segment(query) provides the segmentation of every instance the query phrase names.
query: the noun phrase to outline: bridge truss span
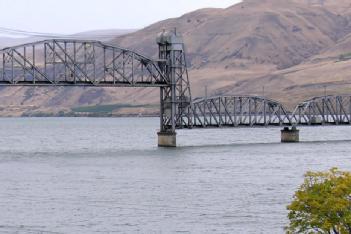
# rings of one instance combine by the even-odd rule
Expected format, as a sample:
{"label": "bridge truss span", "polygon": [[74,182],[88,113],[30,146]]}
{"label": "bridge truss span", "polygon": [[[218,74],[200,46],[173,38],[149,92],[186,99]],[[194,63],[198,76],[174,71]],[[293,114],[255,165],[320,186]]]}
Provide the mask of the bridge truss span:
{"label": "bridge truss span", "polygon": [[99,41],[90,40],[52,39],[6,48],[0,50],[0,86],[71,86],[106,87],[156,87],[160,89],[160,128],[158,134],[158,146],[176,147],[176,129],[238,127],[260,127],[283,126],[282,135],[282,142],[299,142],[299,131],[296,126],[343,125],[351,125],[351,95],[328,96],[316,97],[298,104],[292,112],[287,110],[283,104],[268,98],[257,96],[221,96],[192,99],[183,37],[175,32],[162,31],[158,36],[156,41],[159,49],[158,59],[153,60],[134,51],[107,44]]}
{"label": "bridge truss span", "polygon": [[52,40],[48,40],[11,47],[0,50],[0,85],[14,85],[22,86],[29,85],[33,86],[48,85],[66,86],[67,85],[116,87],[120,86],[135,87],[164,87],[169,86],[169,81],[163,71],[163,66],[165,66],[165,61],[155,61],[133,51],[102,43],[98,41],[68,40],[57,39]]}
{"label": "bridge truss span", "polygon": [[347,125],[351,124],[351,95],[340,95],[338,96],[326,96],[316,97],[298,104],[293,113],[292,116],[294,124],[299,125]]}
{"label": "bridge truss span", "polygon": [[192,105],[193,121],[193,127],[201,128],[216,127],[249,127],[272,126],[284,126],[282,125],[291,126],[292,124],[291,117],[282,104],[276,101],[262,97],[254,96],[217,96],[219,97],[195,99]]}

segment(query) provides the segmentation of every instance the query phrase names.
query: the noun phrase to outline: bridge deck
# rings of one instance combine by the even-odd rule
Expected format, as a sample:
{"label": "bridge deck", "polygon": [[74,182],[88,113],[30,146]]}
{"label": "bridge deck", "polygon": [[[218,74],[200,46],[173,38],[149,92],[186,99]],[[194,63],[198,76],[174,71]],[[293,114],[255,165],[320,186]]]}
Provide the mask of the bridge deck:
{"label": "bridge deck", "polygon": [[[0,79],[0,86],[73,86],[94,87],[131,87],[131,83],[130,82],[112,81],[101,81],[97,82],[81,81],[76,82],[64,81],[56,81],[58,82],[52,81],[17,81],[13,83],[9,81],[1,81]],[[166,87],[170,86],[167,83],[163,82],[140,82],[136,81],[138,82],[133,82],[132,88],[133,87]]]}
{"label": "bridge deck", "polygon": [[224,128],[274,128],[289,127],[293,126],[310,127],[314,127],[333,126],[351,126],[351,122],[346,122],[344,123],[337,123],[339,124],[333,123],[323,123],[325,124],[315,123],[310,124],[306,123],[290,124],[283,123],[285,124],[268,124],[270,125],[258,124],[251,125],[247,124],[233,125],[223,124],[225,125],[205,125],[207,126],[197,125],[187,126],[182,129],[205,129]]}

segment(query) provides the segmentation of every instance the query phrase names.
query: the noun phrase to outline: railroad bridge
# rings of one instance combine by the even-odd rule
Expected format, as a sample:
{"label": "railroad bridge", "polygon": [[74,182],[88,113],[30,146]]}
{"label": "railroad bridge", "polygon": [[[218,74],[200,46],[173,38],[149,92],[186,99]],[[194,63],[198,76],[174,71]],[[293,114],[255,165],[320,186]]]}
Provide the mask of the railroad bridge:
{"label": "railroad bridge", "polygon": [[118,47],[97,41],[53,39],[6,48],[0,50],[0,85],[5,86],[74,86],[97,87],[160,87],[160,129],[158,135],[158,146],[176,146],[176,129],[239,127],[269,127],[278,126],[285,127],[282,131],[282,142],[299,142],[299,131],[296,126],[351,125],[351,95],[316,97],[299,104],[291,111],[287,110],[281,103],[264,97],[254,96],[223,96],[199,98],[192,99],[188,75],[184,45],[182,37],[175,32],[164,32],[158,34],[157,41],[159,48],[159,59],[151,59],[134,51]]}

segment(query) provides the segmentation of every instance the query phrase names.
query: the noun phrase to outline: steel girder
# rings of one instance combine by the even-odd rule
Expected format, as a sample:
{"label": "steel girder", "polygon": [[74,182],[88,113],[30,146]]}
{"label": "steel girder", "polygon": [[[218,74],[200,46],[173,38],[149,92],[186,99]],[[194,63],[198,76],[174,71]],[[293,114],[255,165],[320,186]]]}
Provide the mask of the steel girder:
{"label": "steel girder", "polygon": [[192,105],[193,121],[193,125],[188,127],[208,128],[206,127],[247,127],[270,126],[292,125],[291,117],[281,103],[263,97],[253,96],[219,96],[217,97],[196,99]]}
{"label": "steel girder", "polygon": [[48,40],[11,47],[0,50],[0,85],[23,86],[38,86],[42,85],[47,86],[91,86],[114,87],[120,86],[133,87],[158,87],[169,86],[169,81],[166,76],[162,71],[163,61],[154,61],[142,55],[127,49],[120,48],[97,41],[65,40]]}
{"label": "steel girder", "polygon": [[351,95],[341,95],[339,96],[326,96],[316,97],[301,103],[296,107],[292,115],[293,122],[297,125],[340,125],[351,124]]}
{"label": "steel girder", "polygon": [[160,94],[160,132],[173,132],[177,129],[188,127],[192,125],[191,113],[191,109],[190,107],[192,103],[190,85],[188,75],[185,52],[185,48],[182,37],[175,32],[165,32],[165,31],[158,35],[157,41],[159,48],[159,57],[161,61],[166,61],[166,65],[163,72],[167,76],[170,81],[170,86],[165,87],[161,87]]}

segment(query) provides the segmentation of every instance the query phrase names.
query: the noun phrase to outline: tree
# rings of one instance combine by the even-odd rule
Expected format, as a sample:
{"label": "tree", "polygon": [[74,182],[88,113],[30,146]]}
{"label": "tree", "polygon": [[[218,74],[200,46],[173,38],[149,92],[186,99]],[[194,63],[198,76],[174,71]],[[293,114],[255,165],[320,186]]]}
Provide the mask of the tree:
{"label": "tree", "polygon": [[351,234],[351,172],[343,172],[335,168],[334,168],[327,172],[307,172],[303,183],[295,194],[292,203],[287,207],[289,211],[288,217],[290,221],[290,225],[286,228],[287,234],[298,233],[308,233],[345,234],[347,233]]}

